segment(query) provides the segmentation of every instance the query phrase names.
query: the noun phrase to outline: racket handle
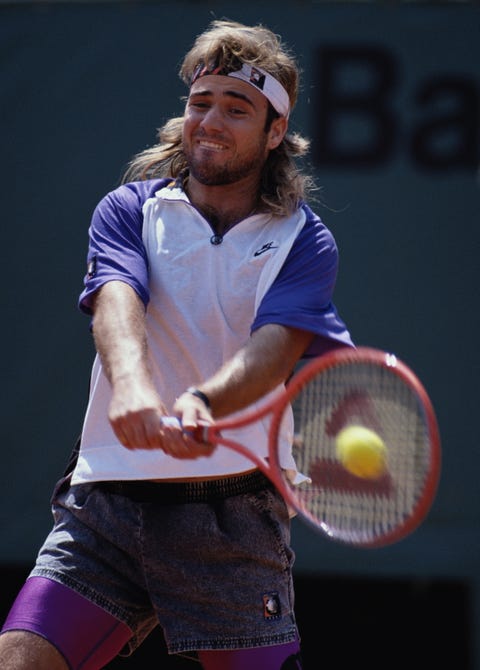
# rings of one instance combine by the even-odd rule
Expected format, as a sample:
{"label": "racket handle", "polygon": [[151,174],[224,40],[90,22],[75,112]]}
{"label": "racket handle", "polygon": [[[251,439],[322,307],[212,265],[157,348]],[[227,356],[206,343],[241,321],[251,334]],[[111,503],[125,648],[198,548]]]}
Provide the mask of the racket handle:
{"label": "racket handle", "polygon": [[[199,442],[208,443],[208,425],[203,425],[198,427],[192,432],[188,431],[188,434],[194,439]],[[177,417],[169,416],[162,416],[161,419],[161,423],[166,426],[170,426],[182,428],[181,420]]]}
{"label": "racket handle", "polygon": [[166,426],[170,426],[179,427],[181,428],[181,422],[179,418],[178,417],[168,416],[162,416],[161,419],[161,423]]}

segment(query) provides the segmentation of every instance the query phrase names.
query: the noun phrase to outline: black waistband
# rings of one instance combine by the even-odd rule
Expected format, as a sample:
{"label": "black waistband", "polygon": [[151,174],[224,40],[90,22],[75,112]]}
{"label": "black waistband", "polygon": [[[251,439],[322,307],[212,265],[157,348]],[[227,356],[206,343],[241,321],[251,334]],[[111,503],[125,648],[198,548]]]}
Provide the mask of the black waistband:
{"label": "black waistband", "polygon": [[270,481],[262,472],[257,470],[248,474],[209,480],[203,480],[188,482],[154,482],[146,480],[122,481],[113,481],[101,482],[97,486],[106,492],[125,496],[137,502],[152,502],[168,504],[181,503],[207,502],[258,491],[273,486]]}

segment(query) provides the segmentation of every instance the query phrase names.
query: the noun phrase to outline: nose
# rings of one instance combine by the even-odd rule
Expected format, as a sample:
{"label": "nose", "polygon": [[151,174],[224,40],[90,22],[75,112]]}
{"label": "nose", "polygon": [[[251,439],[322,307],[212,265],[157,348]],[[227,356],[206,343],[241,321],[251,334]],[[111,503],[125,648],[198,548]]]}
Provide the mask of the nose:
{"label": "nose", "polygon": [[208,110],[204,116],[200,124],[203,128],[211,130],[223,130],[223,119],[221,111],[216,105],[212,105]]}

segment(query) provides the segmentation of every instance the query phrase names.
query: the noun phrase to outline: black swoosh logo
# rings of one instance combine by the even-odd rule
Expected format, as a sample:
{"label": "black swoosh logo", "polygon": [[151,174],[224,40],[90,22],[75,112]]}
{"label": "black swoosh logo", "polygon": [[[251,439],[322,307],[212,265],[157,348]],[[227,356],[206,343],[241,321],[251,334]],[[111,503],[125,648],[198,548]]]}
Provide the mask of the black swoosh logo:
{"label": "black swoosh logo", "polygon": [[254,256],[256,257],[272,249],[278,248],[278,244],[274,246],[274,242],[272,241],[265,244],[259,249],[255,251]]}

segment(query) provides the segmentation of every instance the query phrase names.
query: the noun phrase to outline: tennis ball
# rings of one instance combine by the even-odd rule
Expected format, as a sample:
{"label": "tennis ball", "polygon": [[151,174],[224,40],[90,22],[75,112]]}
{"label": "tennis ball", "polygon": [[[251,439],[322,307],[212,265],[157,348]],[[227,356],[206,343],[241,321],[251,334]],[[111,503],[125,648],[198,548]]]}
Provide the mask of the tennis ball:
{"label": "tennis ball", "polygon": [[336,453],[337,457],[345,468],[352,474],[365,479],[375,479],[381,476],[384,472],[386,468],[386,460],[387,450],[383,441],[377,433],[372,430],[362,426],[350,425],[339,432],[336,438]]}

